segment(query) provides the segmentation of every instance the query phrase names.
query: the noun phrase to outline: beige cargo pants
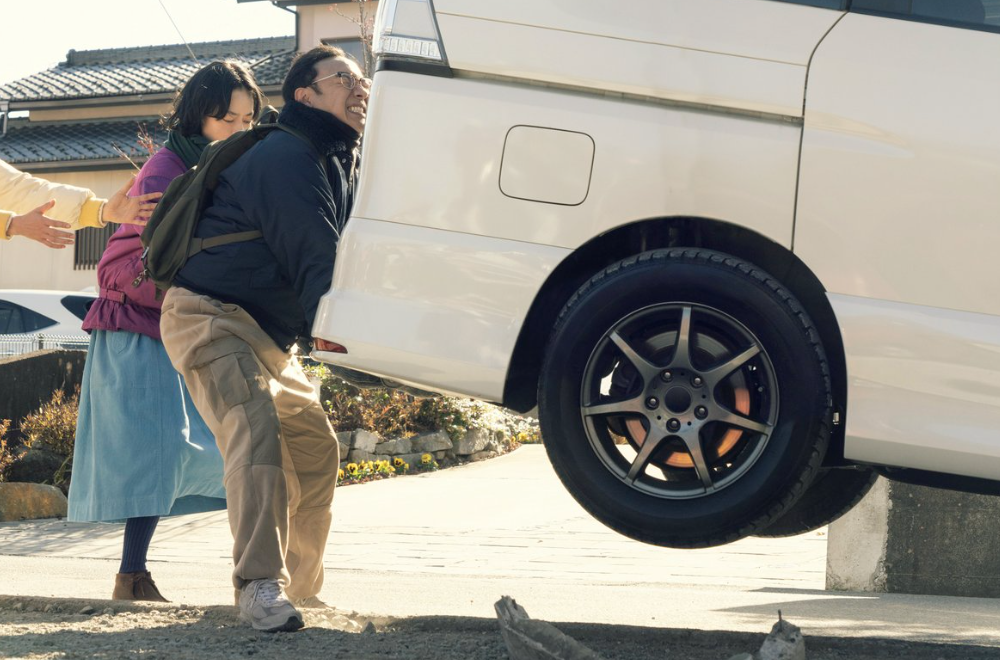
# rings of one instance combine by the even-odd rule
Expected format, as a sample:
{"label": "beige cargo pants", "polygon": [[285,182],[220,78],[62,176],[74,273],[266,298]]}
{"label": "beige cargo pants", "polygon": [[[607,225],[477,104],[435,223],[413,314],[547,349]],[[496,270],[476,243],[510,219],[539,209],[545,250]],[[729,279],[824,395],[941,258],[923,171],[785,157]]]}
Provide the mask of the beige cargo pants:
{"label": "beige cargo pants", "polygon": [[229,520],[234,540],[234,586],[238,589],[251,580],[266,578],[284,579],[289,598],[306,598],[318,594],[323,584],[323,556],[331,522],[331,508],[339,463],[339,447],[330,424],[309,381],[294,356],[281,350],[244,309],[174,286],[165,295],[161,320],[162,341],[175,368],[182,374],[197,409],[214,434],[223,458]]}

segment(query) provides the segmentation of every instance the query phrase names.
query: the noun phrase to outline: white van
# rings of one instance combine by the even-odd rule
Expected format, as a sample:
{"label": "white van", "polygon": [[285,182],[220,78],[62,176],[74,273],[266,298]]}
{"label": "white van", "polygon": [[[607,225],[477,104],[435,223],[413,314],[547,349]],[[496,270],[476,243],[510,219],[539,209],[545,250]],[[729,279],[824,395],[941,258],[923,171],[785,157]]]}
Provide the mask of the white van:
{"label": "white van", "polygon": [[313,334],[332,343],[315,357],[414,386],[493,401],[524,412],[538,404],[543,436],[556,471],[579,502],[605,524],[638,540],[678,547],[710,546],[750,535],[789,535],[827,524],[857,503],[879,473],[903,481],[1000,494],[1000,123],[1000,0],[432,0],[382,0],[375,29],[379,62],[369,105],[360,190],[338,252],[333,286],[322,302]]}

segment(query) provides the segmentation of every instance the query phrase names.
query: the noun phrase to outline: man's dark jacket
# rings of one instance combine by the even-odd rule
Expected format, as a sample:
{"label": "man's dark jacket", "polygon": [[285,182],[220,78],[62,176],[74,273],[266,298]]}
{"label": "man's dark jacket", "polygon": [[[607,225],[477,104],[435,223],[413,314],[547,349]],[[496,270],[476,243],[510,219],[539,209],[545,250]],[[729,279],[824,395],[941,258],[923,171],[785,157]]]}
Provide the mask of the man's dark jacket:
{"label": "man's dark jacket", "polygon": [[352,203],[358,133],[330,114],[293,101],[284,107],[277,121],[297,130],[307,141],[283,131],[273,131],[222,173],[212,201],[199,222],[195,236],[204,237],[260,229],[264,238],[210,248],[191,257],[176,275],[175,285],[243,307],[284,351],[289,349],[299,337],[309,337],[320,298],[331,286],[337,244]]}

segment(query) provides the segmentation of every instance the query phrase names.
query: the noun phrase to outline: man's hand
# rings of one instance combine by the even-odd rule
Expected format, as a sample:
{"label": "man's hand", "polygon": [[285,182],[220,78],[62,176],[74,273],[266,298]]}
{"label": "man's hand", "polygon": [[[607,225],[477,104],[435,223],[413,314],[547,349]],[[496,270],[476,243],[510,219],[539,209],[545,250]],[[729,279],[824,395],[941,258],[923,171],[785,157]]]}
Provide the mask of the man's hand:
{"label": "man's hand", "polygon": [[59,231],[55,228],[70,228],[70,224],[52,219],[43,215],[54,206],[55,201],[51,200],[45,204],[24,215],[15,216],[10,220],[8,236],[22,236],[39,242],[51,248],[61,249],[74,243],[72,232]]}
{"label": "man's hand", "polygon": [[105,203],[102,215],[102,220],[123,224],[145,225],[156,206],[155,200],[159,199],[163,194],[158,192],[128,198],[128,193],[135,181],[135,175]]}

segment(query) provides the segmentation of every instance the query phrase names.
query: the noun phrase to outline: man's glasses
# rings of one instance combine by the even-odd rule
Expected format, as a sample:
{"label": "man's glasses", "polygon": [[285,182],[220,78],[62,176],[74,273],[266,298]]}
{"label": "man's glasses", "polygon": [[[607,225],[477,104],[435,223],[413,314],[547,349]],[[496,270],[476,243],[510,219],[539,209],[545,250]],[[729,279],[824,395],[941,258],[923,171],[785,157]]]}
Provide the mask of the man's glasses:
{"label": "man's glasses", "polygon": [[319,90],[315,87],[318,83],[328,79],[336,77],[340,79],[341,84],[348,90],[353,90],[359,83],[365,90],[370,89],[372,82],[369,78],[356,76],[352,73],[348,72],[337,72],[315,80],[308,85],[313,88],[318,92]]}

